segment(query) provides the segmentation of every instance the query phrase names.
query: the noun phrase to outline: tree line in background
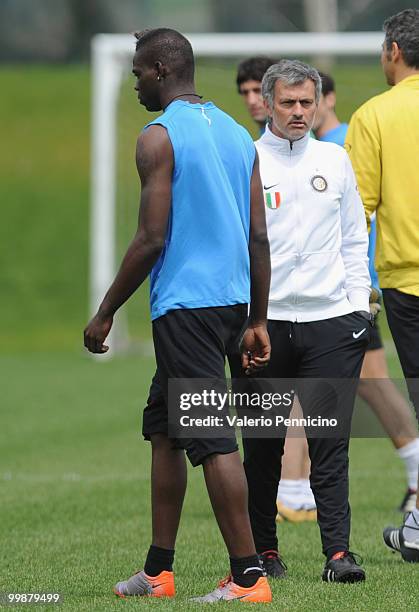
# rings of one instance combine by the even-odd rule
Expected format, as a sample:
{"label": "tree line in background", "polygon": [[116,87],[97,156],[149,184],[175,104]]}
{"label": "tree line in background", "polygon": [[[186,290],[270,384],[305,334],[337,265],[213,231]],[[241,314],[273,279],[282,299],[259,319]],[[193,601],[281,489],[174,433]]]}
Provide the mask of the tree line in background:
{"label": "tree line in background", "polygon": [[259,31],[272,32],[346,30],[380,30],[385,17],[416,4],[415,0],[189,0],[0,0],[0,61],[45,61],[62,62],[88,59],[91,37],[98,32],[129,32],[147,27],[169,26],[185,32],[238,31]]}

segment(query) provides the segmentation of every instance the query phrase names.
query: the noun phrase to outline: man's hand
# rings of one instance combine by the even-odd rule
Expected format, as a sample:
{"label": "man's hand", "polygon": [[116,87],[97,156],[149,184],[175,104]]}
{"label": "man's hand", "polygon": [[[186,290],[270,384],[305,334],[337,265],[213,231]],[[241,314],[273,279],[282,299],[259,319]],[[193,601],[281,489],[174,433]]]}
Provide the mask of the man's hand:
{"label": "man's hand", "polygon": [[245,374],[249,375],[264,368],[268,365],[270,359],[271,349],[270,341],[266,326],[265,324],[259,324],[255,325],[250,325],[246,330],[240,343],[240,347],[242,366],[245,370]]}
{"label": "man's hand", "polygon": [[372,288],[370,293],[369,304],[370,313],[375,317],[377,316],[381,309],[380,300],[382,299],[378,290],[374,288]]}
{"label": "man's hand", "polygon": [[113,317],[108,315],[102,315],[98,312],[88,324],[84,331],[84,345],[90,352],[102,354],[107,352],[109,350],[109,346],[103,344],[111,329],[113,322]]}

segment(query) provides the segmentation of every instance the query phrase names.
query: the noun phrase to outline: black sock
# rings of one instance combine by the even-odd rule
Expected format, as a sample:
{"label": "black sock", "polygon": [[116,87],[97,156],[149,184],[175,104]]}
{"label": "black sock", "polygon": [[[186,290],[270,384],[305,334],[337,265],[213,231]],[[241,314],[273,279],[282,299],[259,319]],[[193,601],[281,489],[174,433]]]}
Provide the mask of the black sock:
{"label": "black sock", "polygon": [[151,545],[148,552],[144,568],[145,573],[150,576],[156,576],[165,570],[168,571],[172,571],[172,566],[173,564],[175,551],[171,549],[166,549]]}
{"label": "black sock", "polygon": [[263,575],[263,571],[260,565],[259,558],[257,554],[248,557],[238,558],[230,558],[230,564],[233,581],[240,586],[247,588],[254,586],[259,578]]}

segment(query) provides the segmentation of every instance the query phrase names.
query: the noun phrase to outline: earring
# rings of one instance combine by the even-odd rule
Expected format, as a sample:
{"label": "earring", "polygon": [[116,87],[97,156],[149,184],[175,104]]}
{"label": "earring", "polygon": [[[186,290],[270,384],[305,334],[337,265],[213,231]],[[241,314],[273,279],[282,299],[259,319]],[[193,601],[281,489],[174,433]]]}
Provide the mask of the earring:
{"label": "earring", "polygon": [[157,78],[158,81],[162,80],[161,79],[160,75],[158,75]]}

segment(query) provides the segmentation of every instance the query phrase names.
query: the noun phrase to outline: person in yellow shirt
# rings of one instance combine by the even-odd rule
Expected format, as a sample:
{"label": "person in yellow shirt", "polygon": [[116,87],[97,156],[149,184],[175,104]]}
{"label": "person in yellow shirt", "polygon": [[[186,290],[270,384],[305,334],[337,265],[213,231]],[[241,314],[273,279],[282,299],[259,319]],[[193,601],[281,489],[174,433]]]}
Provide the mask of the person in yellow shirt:
{"label": "person in yellow shirt", "polygon": [[[419,166],[419,10],[407,9],[385,20],[383,27],[385,34],[381,58],[383,70],[391,89],[371,99],[358,109],[351,119],[345,145],[354,167],[368,222],[375,211],[377,227],[376,266],[389,324],[409,390],[409,394],[419,421]],[[384,530],[383,537],[388,547],[400,552],[405,561],[419,562],[419,493],[415,508],[407,517],[403,526],[397,529],[389,527]]]}

